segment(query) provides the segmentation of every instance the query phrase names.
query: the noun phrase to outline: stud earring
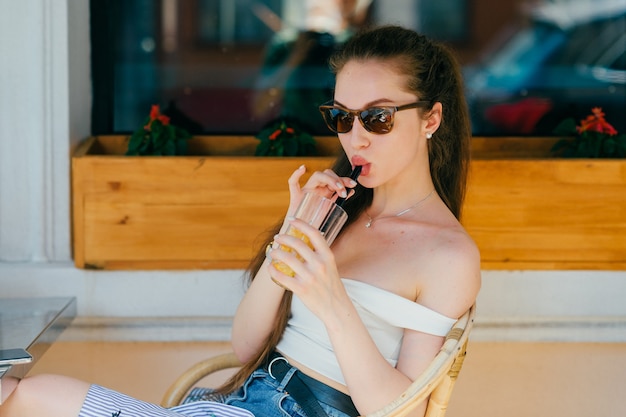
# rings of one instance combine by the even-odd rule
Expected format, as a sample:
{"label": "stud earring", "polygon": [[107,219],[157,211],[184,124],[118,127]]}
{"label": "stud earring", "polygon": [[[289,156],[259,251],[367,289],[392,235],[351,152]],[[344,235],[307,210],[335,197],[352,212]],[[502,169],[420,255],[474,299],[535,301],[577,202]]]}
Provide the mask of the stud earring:
{"label": "stud earring", "polygon": [[431,139],[433,135],[431,132],[427,132],[426,134],[426,138],[429,139]]}

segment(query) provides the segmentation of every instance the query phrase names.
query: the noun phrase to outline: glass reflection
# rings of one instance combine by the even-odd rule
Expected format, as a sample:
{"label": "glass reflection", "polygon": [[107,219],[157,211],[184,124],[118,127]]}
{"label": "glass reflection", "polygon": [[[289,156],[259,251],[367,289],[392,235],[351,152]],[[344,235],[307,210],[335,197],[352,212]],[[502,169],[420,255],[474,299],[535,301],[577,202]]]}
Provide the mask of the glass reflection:
{"label": "glass reflection", "polygon": [[94,66],[94,134],[131,132],[140,125],[152,104],[159,104],[175,123],[197,134],[256,134],[265,125],[279,117],[294,120],[315,135],[329,135],[316,109],[318,105],[332,98],[333,77],[327,69],[327,57],[362,25],[393,23],[413,28],[435,38],[451,43],[462,59],[474,132],[478,135],[549,135],[560,120],[568,117],[583,118],[593,107],[600,106],[620,132],[626,128],[622,114],[626,104],[626,3],[622,0],[585,0],[555,1],[496,0],[481,2],[465,0],[441,0],[434,2],[415,0],[127,0],[123,2],[92,0],[92,47],[98,52]]}

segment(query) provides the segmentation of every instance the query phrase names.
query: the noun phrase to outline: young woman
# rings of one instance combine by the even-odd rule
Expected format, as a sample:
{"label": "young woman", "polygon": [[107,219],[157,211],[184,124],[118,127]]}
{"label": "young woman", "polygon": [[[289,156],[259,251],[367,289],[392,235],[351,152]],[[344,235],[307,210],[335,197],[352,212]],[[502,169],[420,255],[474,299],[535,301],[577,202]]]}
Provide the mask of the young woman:
{"label": "young woman", "polygon": [[[448,49],[410,30],[397,27],[381,27],[356,35],[330,61],[337,78],[333,102],[320,108],[330,129],[337,133],[344,151],[332,169],[313,173],[303,186],[299,181],[307,168],[299,167],[289,179],[290,201],[285,220],[276,229],[269,248],[280,244],[294,248],[299,255],[278,250],[262,251],[250,267],[251,283],[238,309],[233,324],[232,343],[236,354],[245,365],[223,388],[227,404],[252,411],[257,417],[282,415],[303,416],[350,416],[374,412],[392,401],[416,379],[440,349],[445,335],[454,323],[475,301],[480,285],[480,265],[478,249],[459,223],[469,161],[470,130],[459,67]],[[102,388],[62,377],[44,376],[24,379],[5,405],[0,406],[0,417],[33,415],[64,416],[204,415],[186,410],[164,410],[132,413],[131,407],[141,403]],[[349,196],[344,206],[350,218],[330,248],[317,230],[291,216],[305,192],[315,192],[330,198]],[[309,237],[312,247],[284,232],[290,223]],[[296,277],[284,275],[271,264],[270,257],[291,267]],[[361,167],[358,184],[347,177],[355,165]],[[414,414],[424,415],[424,406]]]}

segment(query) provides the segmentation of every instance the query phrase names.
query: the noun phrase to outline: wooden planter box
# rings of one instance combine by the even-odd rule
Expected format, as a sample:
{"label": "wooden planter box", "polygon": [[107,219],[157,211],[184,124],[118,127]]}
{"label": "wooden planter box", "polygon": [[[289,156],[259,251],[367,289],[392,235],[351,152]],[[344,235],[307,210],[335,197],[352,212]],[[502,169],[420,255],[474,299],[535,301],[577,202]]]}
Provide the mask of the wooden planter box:
{"label": "wooden planter box", "polygon": [[[287,177],[303,162],[310,172],[327,167],[339,146],[336,138],[317,138],[321,153],[328,156],[300,158],[273,158],[246,156],[253,154],[257,141],[251,137],[197,137],[190,141],[190,157],[125,157],[126,137],[93,137],[81,145],[72,159],[73,240],[75,265],[81,268],[108,269],[136,269],[245,268],[259,245],[259,238],[283,216],[288,200]],[[554,139],[508,138],[475,138],[473,144],[474,157],[463,220],[464,225],[480,247],[483,269],[626,269],[626,160],[567,160],[546,158]]]}
{"label": "wooden planter box", "polygon": [[[127,147],[127,138],[121,136],[91,137],[78,148],[72,160],[73,247],[75,264],[81,268],[106,269],[173,269],[244,268],[255,252],[258,238],[280,219],[288,203],[287,177],[303,162],[311,171],[326,167],[333,157],[281,158],[244,156],[253,154],[258,141],[252,137],[196,137],[189,141],[189,157],[128,157],[123,155]],[[330,155],[338,149],[339,144],[335,138],[320,138],[318,142],[320,153]]]}

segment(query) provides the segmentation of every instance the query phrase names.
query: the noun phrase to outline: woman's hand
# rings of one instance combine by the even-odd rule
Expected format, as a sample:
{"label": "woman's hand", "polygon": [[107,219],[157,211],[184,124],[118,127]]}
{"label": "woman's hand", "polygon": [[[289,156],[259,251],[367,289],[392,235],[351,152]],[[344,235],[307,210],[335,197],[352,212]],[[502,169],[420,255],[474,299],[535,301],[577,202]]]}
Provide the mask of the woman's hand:
{"label": "woman's hand", "polygon": [[348,177],[341,177],[329,168],[323,171],[317,171],[312,174],[304,186],[300,187],[300,179],[306,171],[306,167],[302,164],[290,177],[288,180],[290,195],[290,200],[287,215],[292,217],[303,197],[304,193],[311,192],[317,193],[327,198],[335,198],[335,196],[345,198],[353,193],[353,190],[347,190],[353,188],[358,184]]}
{"label": "woman's hand", "polygon": [[268,271],[273,280],[279,285],[295,293],[311,311],[323,321],[332,317],[332,308],[335,301],[348,298],[339,276],[334,256],[325,239],[319,231],[302,220],[296,219],[289,219],[289,225],[305,235],[301,238],[286,234],[277,234],[274,239],[277,244],[287,246],[293,249],[293,252],[284,251],[277,248],[272,250],[271,255],[273,261],[282,262],[288,266],[295,274],[293,277],[282,272],[271,263],[268,266]]}
{"label": "woman's hand", "polygon": [[[284,287],[298,293],[316,313],[323,310],[320,306],[323,295],[315,294],[328,294],[328,283],[333,281],[342,287],[340,281],[336,278],[337,272],[333,254],[319,231],[301,222],[293,223],[308,236],[312,243],[313,251],[302,241],[293,237],[284,235],[297,208],[305,192],[315,192],[327,197],[335,195],[345,195],[347,191],[346,187],[354,187],[357,183],[348,178],[341,178],[332,171],[314,172],[302,188],[299,181],[307,170],[303,164],[289,178],[290,201],[286,219],[266,261],[257,273],[239,305],[234,319],[231,341],[238,358],[243,362],[251,359],[262,348],[273,331],[279,309],[284,292],[275,282]],[[283,260],[285,256],[288,264],[293,265],[297,275],[293,278],[279,272],[271,264],[270,259]],[[298,260],[294,254],[289,254],[278,249],[278,243],[293,246],[296,251],[304,254],[304,261]],[[328,273],[319,271],[328,268]],[[307,292],[314,295],[306,296]]]}

